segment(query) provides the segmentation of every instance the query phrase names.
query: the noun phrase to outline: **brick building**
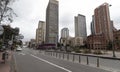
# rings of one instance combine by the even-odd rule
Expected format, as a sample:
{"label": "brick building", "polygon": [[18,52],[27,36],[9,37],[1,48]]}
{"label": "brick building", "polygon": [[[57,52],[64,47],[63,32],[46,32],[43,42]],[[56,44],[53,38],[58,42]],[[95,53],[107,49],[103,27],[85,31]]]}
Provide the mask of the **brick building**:
{"label": "brick building", "polygon": [[116,30],[118,31],[114,31],[114,46],[116,50],[120,50],[120,30]]}
{"label": "brick building", "polygon": [[107,47],[107,41],[104,37],[103,35],[91,35],[87,37],[87,47],[91,49],[96,49],[105,50]]}
{"label": "brick building", "polygon": [[94,49],[99,49],[106,50],[109,43],[109,42],[113,42],[113,27],[114,29],[113,25],[113,21],[110,20],[109,5],[108,3],[103,3],[103,4],[97,7],[94,11],[94,16],[93,14],[91,25],[92,23],[91,27],[92,35],[88,36],[87,39],[87,44],[89,48]]}

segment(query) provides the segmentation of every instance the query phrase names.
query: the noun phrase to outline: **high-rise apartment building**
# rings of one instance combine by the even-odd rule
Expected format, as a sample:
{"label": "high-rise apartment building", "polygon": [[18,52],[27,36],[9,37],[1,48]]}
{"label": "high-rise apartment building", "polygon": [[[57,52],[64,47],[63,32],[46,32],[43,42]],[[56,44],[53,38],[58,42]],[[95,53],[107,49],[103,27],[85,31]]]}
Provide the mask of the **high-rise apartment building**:
{"label": "high-rise apartment building", "polygon": [[69,37],[69,29],[67,28],[63,28],[61,31],[61,38],[65,38]]}
{"label": "high-rise apartment building", "polygon": [[46,11],[46,43],[55,44],[57,44],[58,40],[59,28],[59,24],[58,26],[59,18],[58,20],[59,16],[58,9],[59,9],[59,5],[57,0],[49,0],[49,1]]}
{"label": "high-rise apartment building", "polygon": [[75,16],[75,37],[83,37],[85,40],[87,36],[86,29],[86,19],[84,15],[78,14],[78,16]]}
{"label": "high-rise apartment building", "polygon": [[95,23],[94,14],[92,17],[91,28],[91,34],[94,35],[95,35]]}
{"label": "high-rise apartment building", "polygon": [[109,9],[109,4],[107,3],[105,3],[101,5],[94,10],[95,22],[95,34],[98,35],[102,34],[107,41],[112,41],[113,39],[113,34],[111,22],[110,18]]}
{"label": "high-rise apartment building", "polygon": [[46,27],[46,23],[43,21],[39,21],[38,26],[38,28],[36,30],[36,43],[39,44],[43,44],[41,43],[45,42],[45,37]]}
{"label": "high-rise apartment building", "polygon": [[88,35],[87,41],[89,48],[94,49],[101,49],[106,50],[108,46],[109,42],[113,42],[113,31],[115,31],[115,29],[113,25],[113,21],[110,20],[109,8],[109,4],[108,3],[104,3],[98,7],[94,10],[94,15],[93,20],[91,25],[91,29],[93,34],[89,36]]}

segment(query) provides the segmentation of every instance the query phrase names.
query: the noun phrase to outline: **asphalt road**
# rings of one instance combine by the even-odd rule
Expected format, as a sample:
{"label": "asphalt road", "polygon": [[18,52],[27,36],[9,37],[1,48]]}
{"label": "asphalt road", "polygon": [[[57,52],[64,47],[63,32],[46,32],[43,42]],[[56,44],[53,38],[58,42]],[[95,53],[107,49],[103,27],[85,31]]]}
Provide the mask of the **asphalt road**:
{"label": "asphalt road", "polygon": [[22,52],[15,52],[14,55],[15,56],[16,66],[17,72],[111,72],[109,71],[104,70],[97,68],[88,66],[79,64],[80,63],[76,63],[64,60],[55,58],[50,56],[46,55],[43,54],[38,52],[38,51],[27,49],[29,48],[24,48]]}

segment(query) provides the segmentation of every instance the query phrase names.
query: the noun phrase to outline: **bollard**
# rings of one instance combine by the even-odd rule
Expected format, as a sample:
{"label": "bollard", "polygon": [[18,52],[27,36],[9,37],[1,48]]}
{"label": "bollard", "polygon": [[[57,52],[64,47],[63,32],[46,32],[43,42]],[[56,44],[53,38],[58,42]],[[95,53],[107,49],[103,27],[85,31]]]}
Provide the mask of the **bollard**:
{"label": "bollard", "polygon": [[55,53],[55,58],[56,56],[56,51]]}
{"label": "bollard", "polygon": [[73,55],[73,63],[74,61],[74,53]]}
{"label": "bollard", "polygon": [[59,60],[60,58],[60,52],[59,54]]}
{"label": "bollard", "polygon": [[99,67],[99,57],[97,57],[97,67]]}
{"label": "bollard", "polygon": [[53,53],[52,51],[52,55],[53,57]]}
{"label": "bollard", "polygon": [[51,51],[51,55],[52,57],[52,53]]}
{"label": "bollard", "polygon": [[69,60],[69,52],[67,55],[67,60]]}
{"label": "bollard", "polygon": [[47,55],[47,52],[45,50],[45,55]]}
{"label": "bollard", "polygon": [[87,61],[87,65],[89,65],[89,61],[88,56],[86,57]]}
{"label": "bollard", "polygon": [[54,51],[53,53],[53,58],[54,56]]}
{"label": "bollard", "polygon": [[81,56],[79,54],[79,63],[81,63]]}
{"label": "bollard", "polygon": [[47,55],[50,55],[50,52],[47,52]]}
{"label": "bollard", "polygon": [[52,57],[52,53],[51,51],[51,55]]}
{"label": "bollard", "polygon": [[64,58],[64,52],[63,54],[63,60]]}
{"label": "bollard", "polygon": [[56,59],[57,57],[57,51],[56,53]]}
{"label": "bollard", "polygon": [[59,54],[59,60],[60,58],[60,52]]}
{"label": "bollard", "polygon": [[54,51],[54,57],[56,57],[56,53]]}
{"label": "bollard", "polygon": [[46,51],[44,53],[46,56]]}
{"label": "bollard", "polygon": [[52,56],[54,56],[54,52],[52,52]]}

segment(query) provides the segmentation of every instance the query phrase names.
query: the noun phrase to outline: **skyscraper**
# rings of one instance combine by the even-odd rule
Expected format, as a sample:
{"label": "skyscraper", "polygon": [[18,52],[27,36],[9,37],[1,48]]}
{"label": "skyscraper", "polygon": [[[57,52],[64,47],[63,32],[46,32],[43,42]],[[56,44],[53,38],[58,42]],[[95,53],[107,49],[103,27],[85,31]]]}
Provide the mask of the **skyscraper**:
{"label": "skyscraper", "polygon": [[109,4],[107,3],[103,3],[103,4],[97,7],[94,11],[94,15],[92,19],[91,29],[92,33],[92,35],[88,36],[87,40],[88,42],[87,43],[89,44],[89,48],[93,49],[97,49],[106,50],[108,47],[108,45],[111,41],[113,44],[113,31],[117,31],[116,30],[113,25],[113,21],[110,20],[109,8]]}
{"label": "skyscraper", "polygon": [[36,30],[36,43],[39,44],[43,44],[41,43],[45,42],[45,35],[46,29],[46,25],[44,21],[39,21],[38,26],[38,28]]}
{"label": "skyscraper", "polygon": [[86,29],[86,19],[84,15],[78,14],[78,16],[75,16],[75,37],[83,37],[85,40],[87,36]]}
{"label": "skyscraper", "polygon": [[94,10],[95,20],[95,34],[97,35],[102,34],[107,41],[112,41],[113,39],[113,34],[111,22],[110,18],[109,9],[109,4],[107,3],[105,3],[101,5]]}
{"label": "skyscraper", "polygon": [[59,28],[58,21],[59,21],[58,17],[59,19],[58,13],[59,15],[58,10],[59,8],[58,1],[54,0],[49,0],[49,1],[46,11],[46,43],[55,44],[57,44],[58,40]]}
{"label": "skyscraper", "polygon": [[95,25],[94,21],[95,23],[94,14],[92,17],[91,28],[91,34],[94,35],[95,35]]}
{"label": "skyscraper", "polygon": [[68,38],[69,36],[69,29],[67,28],[63,28],[61,31],[61,38]]}

